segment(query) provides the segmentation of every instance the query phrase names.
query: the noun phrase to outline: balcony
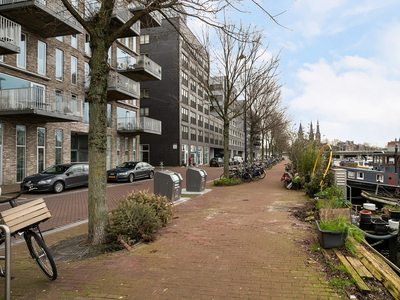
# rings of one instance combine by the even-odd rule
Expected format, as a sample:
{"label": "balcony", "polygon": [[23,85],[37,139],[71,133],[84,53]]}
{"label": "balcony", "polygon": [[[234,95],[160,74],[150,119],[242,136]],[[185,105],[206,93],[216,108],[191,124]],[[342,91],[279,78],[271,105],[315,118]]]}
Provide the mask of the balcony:
{"label": "balcony", "polygon": [[45,122],[63,122],[82,121],[82,101],[77,99],[71,99],[71,96],[62,95],[39,88],[32,87],[30,88],[8,89],[0,90],[0,99],[3,99],[0,103],[0,116],[7,117],[22,117],[26,120]]}
{"label": "balcony", "polygon": [[[114,71],[110,71],[108,81],[107,98],[110,100],[115,100],[115,101],[119,100],[140,99],[140,84]],[[87,74],[85,82],[85,92],[88,93],[89,91],[90,80],[90,76]]]}
{"label": "balcony", "polygon": [[161,80],[162,76],[162,70],[160,66],[144,55],[140,55],[139,60],[137,60],[130,56],[121,57],[117,58],[117,67],[118,71],[127,77],[131,79],[139,82],[146,81],[150,81]]}
{"label": "balcony", "polygon": [[1,16],[0,17],[0,55],[14,54],[18,54],[20,52],[21,32],[21,26],[18,24]]}
{"label": "balcony", "polygon": [[146,134],[161,135],[162,123],[161,121],[152,119],[147,117],[142,117],[138,118],[117,118],[117,132],[120,133]]}
{"label": "balcony", "polygon": [[79,34],[83,32],[82,26],[78,23],[66,9],[60,0],[0,0],[0,14],[15,22],[32,30],[37,32],[40,36],[45,38],[77,34]]}
{"label": "balcony", "polygon": [[[141,26],[143,28],[160,27],[162,24],[162,16],[160,12],[156,11],[153,11],[148,14],[147,14],[140,18]],[[133,6],[135,4],[131,4],[133,5],[129,8],[130,12],[134,14],[139,12],[145,9],[145,5]]]}

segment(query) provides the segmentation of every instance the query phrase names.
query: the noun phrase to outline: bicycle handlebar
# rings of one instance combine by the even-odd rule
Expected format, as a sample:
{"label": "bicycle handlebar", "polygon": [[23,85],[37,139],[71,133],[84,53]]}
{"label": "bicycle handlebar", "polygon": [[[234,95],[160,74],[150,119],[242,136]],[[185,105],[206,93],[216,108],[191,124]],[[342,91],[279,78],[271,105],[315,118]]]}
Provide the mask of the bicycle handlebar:
{"label": "bicycle handlebar", "polygon": [[16,196],[3,200],[0,200],[0,204],[3,203],[9,202],[11,205],[11,201],[12,201],[20,197],[23,193],[31,191],[37,189],[35,188],[31,188],[27,189],[21,189]]}

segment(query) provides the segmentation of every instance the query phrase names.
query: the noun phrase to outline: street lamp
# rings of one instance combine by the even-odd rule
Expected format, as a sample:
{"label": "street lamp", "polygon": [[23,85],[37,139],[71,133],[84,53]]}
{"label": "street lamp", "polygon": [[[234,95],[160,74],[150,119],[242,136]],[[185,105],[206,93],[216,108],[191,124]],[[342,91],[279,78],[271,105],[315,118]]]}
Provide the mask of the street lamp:
{"label": "street lamp", "polygon": [[244,102],[245,100],[244,107],[245,110],[244,115],[244,130],[245,136],[244,140],[245,146],[245,162],[247,162],[247,118],[246,120],[247,112],[247,106],[246,91],[247,87],[246,80],[246,72],[247,74],[246,65],[246,56],[242,54],[241,54],[238,59],[240,60],[243,59],[245,60],[245,66],[244,64],[245,69],[245,73],[244,92]]}

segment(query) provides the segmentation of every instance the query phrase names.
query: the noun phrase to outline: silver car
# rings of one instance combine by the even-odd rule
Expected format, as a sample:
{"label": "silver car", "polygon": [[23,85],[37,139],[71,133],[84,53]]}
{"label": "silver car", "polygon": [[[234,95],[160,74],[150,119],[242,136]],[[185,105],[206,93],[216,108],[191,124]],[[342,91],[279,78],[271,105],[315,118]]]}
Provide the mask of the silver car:
{"label": "silver car", "polygon": [[154,177],[155,169],[153,166],[145,162],[124,162],[119,165],[115,168],[107,171],[107,181],[125,181],[132,182],[136,179],[144,178],[148,178],[152,179]]}

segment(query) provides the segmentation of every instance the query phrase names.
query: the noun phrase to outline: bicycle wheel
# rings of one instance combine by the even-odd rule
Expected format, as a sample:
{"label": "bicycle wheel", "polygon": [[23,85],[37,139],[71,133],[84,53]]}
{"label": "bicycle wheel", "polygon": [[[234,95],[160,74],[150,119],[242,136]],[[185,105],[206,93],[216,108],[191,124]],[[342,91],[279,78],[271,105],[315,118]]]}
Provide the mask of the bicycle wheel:
{"label": "bicycle wheel", "polygon": [[265,178],[266,174],[266,171],[264,170],[263,169],[260,175],[260,179],[261,179]]}
{"label": "bicycle wheel", "polygon": [[249,182],[253,179],[252,178],[250,174],[246,172],[247,173],[242,174],[242,181],[245,182]]}
{"label": "bicycle wheel", "polygon": [[36,262],[43,273],[48,279],[52,281],[57,278],[57,271],[55,263],[49,250],[42,239],[39,235],[32,231],[27,231],[24,235],[28,248],[32,257]]}

